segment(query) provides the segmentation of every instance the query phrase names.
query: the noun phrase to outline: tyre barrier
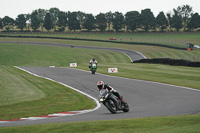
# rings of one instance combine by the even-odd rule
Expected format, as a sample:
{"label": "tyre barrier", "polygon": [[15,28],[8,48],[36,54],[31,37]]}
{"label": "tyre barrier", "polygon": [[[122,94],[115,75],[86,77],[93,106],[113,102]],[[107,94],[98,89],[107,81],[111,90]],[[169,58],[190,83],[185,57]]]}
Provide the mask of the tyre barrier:
{"label": "tyre barrier", "polygon": [[162,58],[155,58],[153,59],[142,59],[137,61],[131,62],[134,63],[143,63],[158,64],[162,64],[176,66],[181,66],[196,67],[200,67],[200,62],[192,62],[188,60],[178,59]]}

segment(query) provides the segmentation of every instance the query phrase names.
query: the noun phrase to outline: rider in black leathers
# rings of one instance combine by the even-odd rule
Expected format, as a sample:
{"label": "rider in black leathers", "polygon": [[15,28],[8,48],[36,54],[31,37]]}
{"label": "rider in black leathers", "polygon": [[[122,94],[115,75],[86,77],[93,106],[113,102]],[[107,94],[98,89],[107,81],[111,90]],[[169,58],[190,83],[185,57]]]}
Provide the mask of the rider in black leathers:
{"label": "rider in black leathers", "polygon": [[106,84],[105,85],[103,81],[98,81],[97,83],[97,87],[99,90],[100,91],[102,89],[106,89],[110,92],[111,92],[120,99],[123,104],[124,101],[122,96],[120,96],[120,95],[117,91],[113,89],[114,88],[110,86]]}

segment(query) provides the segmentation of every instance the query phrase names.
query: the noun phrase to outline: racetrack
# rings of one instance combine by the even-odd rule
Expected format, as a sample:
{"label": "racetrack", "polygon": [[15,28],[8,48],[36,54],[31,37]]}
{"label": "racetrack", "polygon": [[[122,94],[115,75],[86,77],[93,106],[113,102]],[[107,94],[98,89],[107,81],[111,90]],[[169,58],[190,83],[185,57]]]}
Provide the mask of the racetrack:
{"label": "racetrack", "polygon": [[[180,87],[152,82],[116,77],[109,76],[101,74],[97,74],[93,75],[90,72],[86,71],[68,68],[64,68],[34,67],[20,67],[23,69],[31,72],[38,75],[55,80],[55,81],[63,83],[79,90],[88,94],[97,99],[99,94],[96,85],[97,81],[102,80],[110,85],[116,89],[119,93],[123,95],[125,99],[128,103],[130,107],[130,111],[127,113],[120,112],[116,114],[112,114],[103,106],[96,110],[95,111],[79,115],[55,118],[51,118],[39,120],[19,121],[0,123],[0,127],[7,126],[25,125],[29,125],[47,123],[69,122],[76,121],[103,120],[116,119],[120,119],[142,117],[162,116],[166,116],[186,114],[193,114],[200,113],[200,108],[199,104],[200,98],[200,91],[188,88]],[[36,43],[24,42],[24,44],[37,45],[59,46],[66,47],[81,48],[85,48],[107,50],[117,51],[122,52],[128,55],[132,61],[138,60],[144,58],[144,56],[136,52],[128,50],[109,48],[86,47],[84,46],[75,46],[64,44],[37,43]],[[0,42],[3,43],[23,43],[21,42]]]}
{"label": "racetrack", "polygon": [[128,103],[130,107],[130,111],[127,113],[119,112],[116,114],[112,114],[103,106],[96,110],[95,111],[79,115],[63,117],[38,120],[21,121],[13,122],[1,123],[0,126],[32,125],[35,124],[52,123],[65,122],[80,121],[99,120],[120,119],[141,117],[164,116],[172,116],[186,114],[196,114],[200,113],[200,108],[199,104],[200,98],[200,91],[194,89],[169,85],[158,83],[139,80],[130,79],[110,76],[96,73],[98,74],[92,75],[90,72],[86,71],[69,68],[63,68],[35,67],[19,67],[21,68],[38,75],[52,79],[70,86],[88,94],[97,99],[99,94],[96,85],[97,81],[102,80],[110,85],[120,92],[119,93],[123,95],[125,99]]}

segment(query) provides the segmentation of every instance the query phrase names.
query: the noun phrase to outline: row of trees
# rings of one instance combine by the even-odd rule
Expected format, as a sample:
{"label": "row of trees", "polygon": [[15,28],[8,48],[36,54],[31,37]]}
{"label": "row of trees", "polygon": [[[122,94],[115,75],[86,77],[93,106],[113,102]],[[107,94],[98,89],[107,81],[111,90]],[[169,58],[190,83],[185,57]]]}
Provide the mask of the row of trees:
{"label": "row of trees", "polygon": [[74,31],[79,30],[86,30],[90,31],[94,30],[105,31],[111,31],[113,28],[117,32],[123,29],[134,32],[138,29],[143,29],[144,31],[148,31],[151,29],[158,29],[161,31],[167,30],[172,31],[172,27],[178,31],[182,28],[186,31],[187,30],[192,30],[200,28],[200,15],[197,13],[193,13],[192,7],[188,5],[178,6],[177,9],[173,9],[173,13],[168,13],[165,15],[162,11],[155,17],[153,13],[152,13],[150,9],[143,9],[140,14],[138,11],[129,11],[124,15],[119,12],[114,12],[100,13],[95,16],[91,14],[87,14],[83,12],[77,11],[79,12],[65,12],[61,11],[57,8],[52,8],[49,10],[39,9],[34,11],[30,14],[20,14],[15,20],[6,15],[4,18],[0,19],[0,29],[4,28],[8,31],[15,26],[21,30],[26,29],[30,30],[30,27],[35,31],[40,28],[41,28],[43,32],[44,28],[48,31],[52,30],[52,29],[56,30],[63,31],[67,28]]}

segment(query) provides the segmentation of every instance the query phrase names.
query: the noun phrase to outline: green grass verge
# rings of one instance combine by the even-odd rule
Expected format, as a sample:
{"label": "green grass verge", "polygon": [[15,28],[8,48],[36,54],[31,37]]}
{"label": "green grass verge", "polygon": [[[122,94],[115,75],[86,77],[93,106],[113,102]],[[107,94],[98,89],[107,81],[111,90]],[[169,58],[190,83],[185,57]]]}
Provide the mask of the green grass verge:
{"label": "green grass verge", "polygon": [[31,101],[40,99],[45,97],[46,94],[36,86],[35,85],[31,80],[32,80],[31,76],[26,75],[21,73],[15,68],[7,66],[0,66],[0,88],[0,106],[2,106],[14,104],[27,101]]}
{"label": "green grass verge", "polygon": [[79,64],[89,64],[89,60],[94,57],[96,56],[97,60],[102,63],[104,64],[109,63],[114,63],[118,62],[125,63],[130,62],[130,59],[125,55],[120,53],[116,54],[116,52],[108,51],[105,52],[101,51],[96,51],[85,49],[78,49],[63,47],[37,45],[21,44],[7,44],[9,43],[3,44],[1,42],[0,47],[0,64],[3,65],[9,65],[11,66],[15,65],[16,66],[20,65],[27,66],[48,66],[52,65],[57,66],[69,66],[69,63],[76,62]]}
{"label": "green grass verge", "polygon": [[124,77],[136,79],[140,79],[145,80],[159,82],[176,85],[180,86],[184,86],[193,88],[200,89],[200,82],[199,84],[200,78],[200,68],[185,67],[179,66],[157,65],[159,64],[149,64],[145,65],[141,63],[140,64],[128,63],[122,63],[120,64],[104,65],[99,65],[98,72],[105,73],[103,74],[108,74],[107,71],[107,68],[110,67],[118,67],[118,69],[119,73],[117,73],[109,74],[110,75]]}
{"label": "green grass verge", "polygon": [[15,119],[24,117],[25,118],[32,116],[38,116],[50,114],[58,112],[71,111],[90,109],[94,108],[97,105],[92,100],[73,90],[57,83],[41,78],[33,76],[16,68],[8,66],[0,66],[0,104],[0,120],[4,120]]}
{"label": "green grass verge", "polygon": [[3,133],[14,132],[18,132],[23,133],[21,132],[38,133],[46,132],[51,133],[61,133],[65,132],[72,133],[199,133],[200,129],[200,115],[183,115],[185,116],[165,117],[141,118],[130,119],[118,120],[109,120],[99,121],[79,122],[61,123],[51,124],[47,124],[30,126],[10,127],[6,127],[0,128],[0,132]]}

